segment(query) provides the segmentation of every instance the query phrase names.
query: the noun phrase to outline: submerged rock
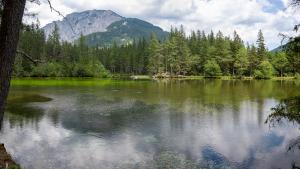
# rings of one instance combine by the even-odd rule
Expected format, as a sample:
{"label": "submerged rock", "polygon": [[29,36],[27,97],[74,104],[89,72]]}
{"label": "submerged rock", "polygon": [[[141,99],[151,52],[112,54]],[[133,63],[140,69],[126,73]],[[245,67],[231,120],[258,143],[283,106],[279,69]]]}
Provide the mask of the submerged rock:
{"label": "submerged rock", "polygon": [[0,144],[0,169],[20,169],[20,167],[18,165],[7,152],[4,146],[4,144]]}

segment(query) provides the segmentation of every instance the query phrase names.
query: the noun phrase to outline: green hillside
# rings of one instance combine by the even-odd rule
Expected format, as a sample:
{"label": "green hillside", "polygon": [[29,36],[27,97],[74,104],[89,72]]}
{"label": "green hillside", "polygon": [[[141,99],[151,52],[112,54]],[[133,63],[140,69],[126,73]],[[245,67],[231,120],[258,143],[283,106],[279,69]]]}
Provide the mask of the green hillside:
{"label": "green hillside", "polygon": [[119,45],[124,45],[130,43],[132,43],[134,39],[145,38],[145,39],[149,39],[152,32],[156,34],[159,39],[161,40],[165,39],[168,35],[168,32],[163,31],[160,27],[155,26],[147,22],[134,18],[125,18],[125,19],[115,22],[108,27],[106,32],[101,32],[95,33],[85,36],[85,40],[88,45],[91,46],[110,46],[115,42]]}

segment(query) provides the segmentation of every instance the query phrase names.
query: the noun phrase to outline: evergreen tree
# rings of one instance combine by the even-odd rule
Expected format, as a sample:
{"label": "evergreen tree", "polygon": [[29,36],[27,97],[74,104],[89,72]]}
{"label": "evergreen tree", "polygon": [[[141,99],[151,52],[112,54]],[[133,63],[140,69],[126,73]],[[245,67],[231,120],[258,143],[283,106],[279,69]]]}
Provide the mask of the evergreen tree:
{"label": "evergreen tree", "polygon": [[279,73],[282,78],[284,72],[286,69],[286,68],[289,64],[286,54],[283,52],[280,52],[276,53],[276,54],[273,60],[272,59],[272,63]]}
{"label": "evergreen tree", "polygon": [[151,74],[163,73],[162,72],[164,68],[162,65],[163,65],[163,60],[162,49],[159,43],[155,34],[151,34],[151,36],[149,44],[149,55],[148,72]]}
{"label": "evergreen tree", "polygon": [[52,33],[53,34],[50,34],[46,43],[46,55],[50,57],[52,59],[58,60],[58,59],[60,52],[60,42],[59,40],[60,38],[58,26],[55,23],[54,29]]}
{"label": "evergreen tree", "polygon": [[204,70],[205,76],[212,77],[216,76],[220,76],[221,74],[221,69],[217,62],[213,59],[212,60],[208,60],[204,66]]}
{"label": "evergreen tree", "polygon": [[257,67],[259,65],[259,61],[257,55],[257,50],[255,46],[253,45],[252,44],[249,50],[248,48],[248,52],[249,68],[249,72],[250,76],[253,76],[254,71]]}
{"label": "evergreen tree", "polygon": [[270,79],[274,74],[274,69],[272,65],[269,61],[262,61],[258,66],[258,67],[254,72],[254,74],[255,78],[260,79]]}
{"label": "evergreen tree", "polygon": [[149,40],[143,39],[135,39],[130,43],[121,46],[114,42],[112,45],[105,47],[90,47],[86,45],[85,37],[81,36],[74,44],[66,42],[59,42],[58,26],[56,26],[51,34],[46,41],[44,34],[37,25],[28,25],[23,28],[20,35],[19,47],[35,59],[44,61],[36,66],[20,55],[16,57],[14,72],[14,76],[63,76],[96,77],[104,77],[109,76],[108,70],[114,74],[159,74],[165,72],[172,75],[203,75],[208,76],[231,75],[245,76],[249,75],[258,78],[269,78],[274,75],[273,65],[282,77],[285,74],[300,73],[300,53],[295,52],[298,48],[297,44],[288,46],[286,53],[282,52],[275,55],[267,51],[264,42],[262,31],[259,31],[257,46],[248,44],[245,46],[242,40],[235,30],[232,38],[225,36],[220,30],[215,34],[212,30],[208,35],[202,30],[193,31],[189,37],[186,36],[182,25],[180,29],[172,28],[168,38],[164,41],[160,42],[154,33]]}
{"label": "evergreen tree", "polygon": [[240,37],[237,33],[238,32],[234,31],[233,40],[234,41],[231,41],[230,45],[231,49],[231,53],[232,59],[230,64],[231,66],[231,70],[233,77],[235,74],[235,69],[234,64],[237,59],[237,56],[240,49],[241,48],[243,47],[243,42]]}
{"label": "evergreen tree", "polygon": [[248,57],[247,52],[248,51],[244,48],[240,48],[237,55],[237,59],[235,61],[234,66],[237,71],[237,74],[240,76],[244,76],[246,73],[248,69],[249,65]]}
{"label": "evergreen tree", "polygon": [[267,60],[267,50],[265,45],[264,38],[262,31],[263,30],[259,30],[258,34],[257,45],[257,55],[260,62],[263,61]]}

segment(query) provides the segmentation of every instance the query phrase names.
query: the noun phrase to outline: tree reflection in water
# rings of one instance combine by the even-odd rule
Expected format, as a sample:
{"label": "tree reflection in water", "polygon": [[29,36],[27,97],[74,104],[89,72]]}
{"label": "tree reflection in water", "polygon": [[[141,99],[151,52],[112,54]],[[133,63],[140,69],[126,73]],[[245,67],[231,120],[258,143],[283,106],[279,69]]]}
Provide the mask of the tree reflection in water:
{"label": "tree reflection in water", "polygon": [[284,121],[284,120],[288,120],[289,122],[296,123],[300,124],[300,97],[292,97],[294,98],[290,98],[282,100],[277,106],[271,109],[272,110],[272,114],[267,117],[266,123],[268,123],[274,126],[275,125],[280,123]]}
{"label": "tree reflection in water", "polygon": [[[266,123],[267,123],[273,126],[278,125],[280,125],[282,123],[287,121],[287,122],[296,124],[300,124],[300,97],[294,97],[292,98],[284,99],[275,107],[271,109],[273,111],[272,112],[268,117],[266,121]],[[298,137],[296,138],[291,140],[288,145],[287,149],[288,153],[289,151],[293,151],[296,149],[300,149],[300,137]],[[292,167],[294,169],[300,169],[300,166],[296,166],[295,162],[294,164],[293,162]]]}

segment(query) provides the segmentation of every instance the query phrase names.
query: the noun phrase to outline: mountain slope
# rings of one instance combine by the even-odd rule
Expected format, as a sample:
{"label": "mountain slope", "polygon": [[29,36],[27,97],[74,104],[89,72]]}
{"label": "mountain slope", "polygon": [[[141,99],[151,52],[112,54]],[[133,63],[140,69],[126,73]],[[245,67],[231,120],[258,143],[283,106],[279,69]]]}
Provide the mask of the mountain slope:
{"label": "mountain slope", "polygon": [[61,21],[55,21],[49,24],[42,28],[44,31],[47,38],[53,31],[56,23],[59,30],[60,36],[62,41],[72,42],[77,39],[81,36],[81,34],[85,36],[86,35],[97,32],[105,32],[108,26],[117,21],[119,21],[123,19],[123,17],[109,10],[88,10],[90,11],[86,11],[77,13],[72,13],[68,15]]}
{"label": "mountain slope", "polygon": [[284,51],[287,45],[282,45],[278,47],[270,51],[273,52],[280,52]]}
{"label": "mountain slope", "polygon": [[163,31],[160,27],[155,26],[145,21],[134,18],[125,18],[121,20],[113,23],[108,27],[106,32],[99,32],[88,35],[85,38],[87,44],[91,46],[110,46],[115,41],[118,45],[122,45],[130,43],[135,39],[143,38],[148,39],[150,38],[151,33],[155,33],[160,40],[164,39],[168,36],[168,32]]}
{"label": "mountain slope", "polygon": [[159,39],[165,39],[169,34],[160,28],[140,19],[132,18],[126,18],[119,15],[112,11],[108,10],[89,10],[85,11],[76,13],[72,13],[68,15],[61,21],[55,21],[49,24],[42,28],[45,32],[46,38],[52,33],[56,24],[58,28],[61,40],[62,41],[75,42],[79,39],[81,35],[85,36],[86,43],[91,46],[110,46],[114,41],[119,45],[130,43],[135,39],[144,38],[148,39],[152,32],[156,34]]}

